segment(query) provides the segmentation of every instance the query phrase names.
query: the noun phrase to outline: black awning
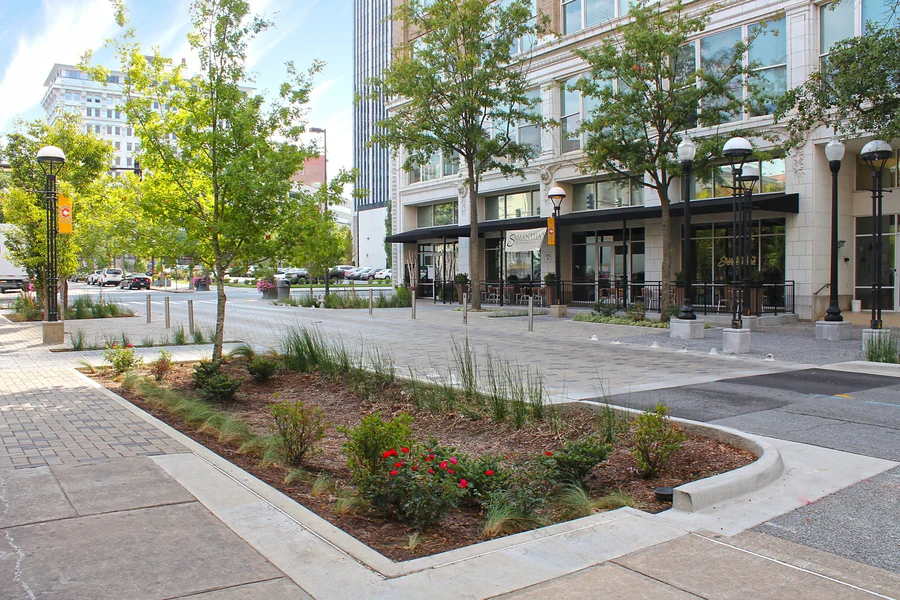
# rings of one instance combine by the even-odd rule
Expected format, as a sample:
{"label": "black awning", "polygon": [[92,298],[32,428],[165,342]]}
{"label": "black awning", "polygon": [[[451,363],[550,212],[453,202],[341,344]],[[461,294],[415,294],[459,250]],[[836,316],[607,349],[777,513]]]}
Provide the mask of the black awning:
{"label": "black awning", "polygon": [[[386,243],[399,243],[446,237],[470,237],[470,225],[451,225],[416,229],[392,235],[385,238]],[[479,223],[479,237],[488,232],[510,231],[535,228],[546,226],[548,220],[544,217],[525,217],[519,218],[488,221]]]}
{"label": "black awning", "polygon": [[[559,219],[561,226],[653,219],[662,217],[661,206],[633,206],[586,211],[582,211],[561,215]],[[401,243],[440,238],[452,238],[469,237],[470,225],[450,225],[415,229],[385,237],[386,243]],[[794,214],[799,212],[799,194],[768,193],[753,195],[753,209]],[[479,233],[521,230],[546,226],[547,221],[546,217],[525,217],[519,218],[489,221],[479,223]],[[691,201],[691,214],[695,215],[729,213],[732,208],[732,197],[723,197]],[[670,214],[677,217],[683,216],[683,203],[679,202],[671,205]]]}
{"label": "black awning", "polygon": [[[658,218],[662,218],[662,208],[658,206],[634,206],[588,211],[583,211],[561,215],[559,219],[561,225],[566,226],[610,222],[627,221]],[[753,196],[753,209],[795,214],[799,213],[799,194],[766,193]],[[690,202],[692,215],[728,213],[732,210],[732,196],[700,200],[694,200]],[[683,203],[679,202],[670,205],[670,215],[675,216],[684,216]]]}

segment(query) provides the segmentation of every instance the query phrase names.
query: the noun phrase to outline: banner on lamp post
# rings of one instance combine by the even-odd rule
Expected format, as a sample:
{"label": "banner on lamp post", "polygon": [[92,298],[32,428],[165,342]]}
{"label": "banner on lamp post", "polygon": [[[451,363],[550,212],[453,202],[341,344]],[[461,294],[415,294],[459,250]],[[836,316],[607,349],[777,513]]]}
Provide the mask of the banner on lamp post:
{"label": "banner on lamp post", "polygon": [[73,203],[71,198],[59,194],[58,199],[58,211],[57,232],[60,234],[72,234],[73,230]]}
{"label": "banner on lamp post", "polygon": [[527,230],[507,231],[504,240],[504,247],[507,252],[532,252],[536,250],[540,250],[546,232],[546,228],[536,228]]}
{"label": "banner on lamp post", "polygon": [[556,246],[556,237],[555,218],[551,216],[552,217],[548,217],[547,233],[548,237],[548,245],[552,246]]}

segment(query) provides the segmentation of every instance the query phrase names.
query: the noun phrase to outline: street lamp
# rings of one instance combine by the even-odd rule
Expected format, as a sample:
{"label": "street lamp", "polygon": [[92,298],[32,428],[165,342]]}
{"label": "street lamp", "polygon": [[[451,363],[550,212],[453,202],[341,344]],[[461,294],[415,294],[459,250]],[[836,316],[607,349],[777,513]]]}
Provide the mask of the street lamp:
{"label": "street lamp", "polygon": [[832,196],[831,245],[830,303],[824,320],[830,322],[843,322],[838,300],[838,174],[841,167],[841,162],[845,152],[845,145],[835,136],[825,145],[825,153],[832,175]]}
{"label": "street lamp", "polygon": [[733,258],[732,275],[735,299],[733,308],[732,329],[742,329],[743,322],[742,318],[743,308],[746,301],[744,287],[746,275],[745,265],[748,259],[750,224],[747,218],[749,210],[744,203],[749,203],[752,192],[752,185],[749,194],[745,194],[742,180],[744,164],[753,151],[752,144],[746,139],[742,137],[735,137],[728,140],[723,147],[723,154],[728,159],[732,169],[733,181],[732,189],[733,203],[732,239],[733,249]]}
{"label": "street lamp", "polygon": [[57,186],[56,177],[63,167],[66,160],[65,154],[60,148],[53,146],[45,146],[37,152],[37,161],[46,177],[45,195],[47,246],[47,297],[48,303],[47,322],[52,323],[58,321],[58,290],[57,257]]}
{"label": "street lamp", "polygon": [[693,234],[690,209],[690,178],[692,167],[692,162],[696,153],[696,144],[686,135],[678,145],[677,152],[682,171],[682,193],[684,212],[683,252],[683,271],[684,293],[683,303],[678,318],[688,320],[697,320],[693,308],[693,280],[695,269],[692,257],[691,247]]}
{"label": "street lamp", "polygon": [[548,197],[554,205],[553,218],[555,266],[556,304],[562,304],[561,291],[561,257],[559,249],[559,225],[558,221],[560,212],[560,206],[562,202],[566,197],[566,193],[561,187],[555,186],[548,191]]}
{"label": "street lamp", "polygon": [[893,150],[888,142],[881,140],[872,140],[863,147],[860,157],[871,169],[873,182],[872,195],[872,208],[874,224],[873,232],[874,236],[875,271],[872,282],[872,300],[871,329],[882,329],[882,313],[880,305],[882,286],[883,203],[883,170],[887,161],[893,156]]}

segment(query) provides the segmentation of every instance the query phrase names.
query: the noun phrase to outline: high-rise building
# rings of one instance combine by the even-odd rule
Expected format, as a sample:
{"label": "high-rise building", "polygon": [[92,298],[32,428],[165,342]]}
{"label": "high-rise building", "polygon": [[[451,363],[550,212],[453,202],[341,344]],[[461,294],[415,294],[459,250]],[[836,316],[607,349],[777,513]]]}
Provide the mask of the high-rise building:
{"label": "high-rise building", "polygon": [[388,18],[391,13],[391,0],[354,0],[354,95],[361,99],[354,105],[353,122],[353,141],[354,167],[360,171],[356,186],[367,191],[367,195],[354,201],[353,214],[357,264],[363,266],[384,267],[387,261],[384,240],[386,233],[385,225],[390,197],[390,149],[381,146],[367,147],[367,143],[376,129],[376,124],[388,115],[383,102],[365,98],[368,92],[366,80],[371,77],[378,76],[389,63],[392,44],[392,26]]}
{"label": "high-rise building", "polygon": [[125,169],[133,166],[140,149],[140,141],[132,125],[128,123],[124,108],[125,101],[122,94],[120,84],[124,83],[124,73],[115,71],[109,73],[106,86],[96,81],[88,74],[71,65],[55,64],[51,70],[44,84],[47,89],[41,103],[46,113],[47,121],[51,124],[64,113],[73,113],[81,116],[85,131],[91,131],[100,138],[110,141],[114,149],[113,167]]}

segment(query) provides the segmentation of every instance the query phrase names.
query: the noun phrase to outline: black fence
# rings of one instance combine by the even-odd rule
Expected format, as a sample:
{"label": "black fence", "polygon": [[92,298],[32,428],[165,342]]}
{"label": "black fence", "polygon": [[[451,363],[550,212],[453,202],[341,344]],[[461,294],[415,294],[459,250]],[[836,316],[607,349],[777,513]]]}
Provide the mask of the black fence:
{"label": "black fence", "polygon": [[[629,282],[623,279],[618,281],[583,282],[561,281],[559,302],[555,285],[547,285],[540,281],[486,282],[481,285],[481,299],[483,303],[502,305],[526,305],[532,297],[536,306],[546,306],[559,303],[574,306],[593,307],[597,302],[623,309],[636,302],[642,303],[647,311],[656,312],[661,311],[662,281]],[[743,314],[759,316],[765,314],[793,313],[795,309],[794,281],[776,283],[748,284],[744,290],[747,296]],[[731,283],[710,282],[693,284],[693,305],[696,314],[731,314],[742,290],[741,286]],[[470,286],[460,286],[450,282],[444,283],[436,282],[431,289],[435,302],[460,302],[459,293],[470,293]],[[680,307],[684,298],[684,287],[676,283],[670,285],[671,302]]]}

